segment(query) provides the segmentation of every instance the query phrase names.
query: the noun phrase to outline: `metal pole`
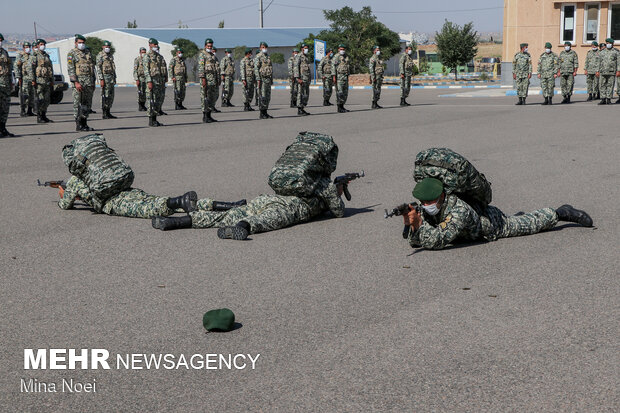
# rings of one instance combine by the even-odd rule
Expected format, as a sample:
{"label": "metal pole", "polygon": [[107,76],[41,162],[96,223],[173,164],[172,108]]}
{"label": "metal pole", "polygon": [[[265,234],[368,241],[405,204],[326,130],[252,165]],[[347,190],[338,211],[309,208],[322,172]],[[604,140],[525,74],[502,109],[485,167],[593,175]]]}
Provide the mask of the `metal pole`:
{"label": "metal pole", "polygon": [[260,14],[259,17],[260,28],[263,28],[263,0],[259,0],[259,10]]}
{"label": "metal pole", "polygon": [[34,22],[34,28],[35,40],[35,42],[37,38],[38,39],[36,26],[36,22]]}

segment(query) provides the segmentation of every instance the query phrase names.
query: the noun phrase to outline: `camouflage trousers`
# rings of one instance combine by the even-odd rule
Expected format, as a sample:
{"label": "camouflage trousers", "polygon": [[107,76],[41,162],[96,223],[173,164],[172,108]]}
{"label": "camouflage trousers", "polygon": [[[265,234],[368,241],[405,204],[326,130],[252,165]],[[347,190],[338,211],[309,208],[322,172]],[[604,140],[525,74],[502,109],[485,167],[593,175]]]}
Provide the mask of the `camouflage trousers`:
{"label": "camouflage trousers", "polygon": [[149,117],[156,116],[161,109],[165,96],[165,85],[162,79],[152,79],[152,89],[146,88],[146,102],[147,112]]}
{"label": "camouflage trousers", "polygon": [[234,93],[234,80],[233,76],[225,76],[224,80],[222,83],[222,100],[230,101]]}
{"label": "camouflage trousers", "polygon": [[46,112],[50,104],[51,96],[51,87],[50,83],[42,80],[41,82],[37,81],[36,86],[35,98],[36,100],[35,109],[40,113]]}
{"label": "camouflage trousers", "polygon": [[337,76],[336,81],[336,91],[337,103],[343,105],[347,102],[349,87],[348,76]]}
{"label": "camouflage trousers", "polygon": [[[79,108],[80,104],[85,107],[88,111],[91,109],[94,90],[94,85],[86,85],[83,83],[81,83],[82,87],[82,92],[79,92],[74,86],[72,91],[73,103],[73,108],[74,118],[78,119],[79,112]],[[89,113],[84,113],[81,115],[85,118],[88,118]]]}
{"label": "camouflage trousers", "polygon": [[147,86],[146,81],[143,77],[139,79],[139,84],[137,87],[137,102],[140,104],[145,104],[146,102],[146,90]]}
{"label": "camouflage trousers", "polygon": [[0,123],[6,123],[8,118],[9,111],[10,105],[10,85],[0,83]]}
{"label": "camouflage trousers", "polygon": [[612,98],[614,86],[615,76],[614,74],[608,75],[601,74],[599,80],[599,86],[601,98]]}
{"label": "camouflage trousers", "polygon": [[202,112],[213,111],[218,95],[218,88],[217,83],[207,81],[206,87],[201,87],[201,106]]}
{"label": "camouflage trousers", "polygon": [[331,97],[333,88],[333,80],[330,74],[324,78],[323,79],[323,96],[324,100],[329,101]]}
{"label": "camouflage trousers", "polygon": [[23,97],[23,104],[21,108],[23,112],[30,108],[34,108],[34,101],[36,98],[36,93],[35,88],[32,84],[33,79],[24,79],[20,88],[20,92]]}
{"label": "camouflage trousers", "polygon": [[400,79],[400,89],[401,87],[400,98],[402,99],[406,99],[409,95],[411,88],[411,76],[409,75],[405,75],[405,77]]}
{"label": "camouflage trousers", "polygon": [[574,78],[573,73],[565,75],[561,75],[560,82],[561,91],[563,96],[566,97],[570,97],[573,93],[574,82]]}
{"label": "camouflage trousers", "polygon": [[150,195],[139,189],[135,188],[120,193],[108,199],[103,206],[102,212],[109,215],[138,218],[151,218],[155,216],[168,216],[176,212],[167,207],[167,200],[170,198]]}
{"label": "camouflage trousers", "polygon": [[182,79],[178,79],[173,83],[174,89],[174,91],[175,103],[181,105],[185,99],[186,93],[186,81]]}
{"label": "camouflage trousers", "polygon": [[[620,78],[616,78],[615,80],[616,84],[616,92],[620,99]],[[620,56],[619,59],[620,61]],[[612,95],[613,97],[613,92]]]}
{"label": "camouflage trousers", "polygon": [[290,90],[291,102],[297,102],[297,98],[299,89],[299,85],[295,79],[291,77],[290,79],[289,77],[289,86]]}
{"label": "camouflage trousers", "polygon": [[530,79],[526,76],[524,77],[517,77],[515,81],[515,83],[517,91],[517,96],[520,98],[525,98],[528,96],[528,92],[530,83]]}
{"label": "camouflage trousers", "polygon": [[115,87],[115,81],[113,76],[108,75],[104,75],[104,86],[101,90],[102,96],[102,110],[108,110],[111,108],[114,101]]}
{"label": "camouflage trousers", "polygon": [[544,97],[553,97],[554,93],[555,81],[555,77],[554,79],[553,75],[549,76],[546,76],[542,75],[540,81],[543,94]]}
{"label": "camouflage trousers", "polygon": [[256,83],[253,79],[251,80],[246,80],[246,86],[243,87],[243,90],[244,104],[250,105],[254,96],[254,92],[256,87]]}
{"label": "camouflage trousers", "polygon": [[599,91],[599,78],[594,74],[588,74],[586,79],[587,85],[587,90],[588,94],[598,95]]}
{"label": "camouflage trousers", "polygon": [[500,210],[493,206],[488,206],[484,215],[480,217],[482,232],[484,239],[491,241],[501,238],[529,235],[553,228],[559,219],[553,208],[545,208],[521,215],[507,216]]}
{"label": "camouflage trousers", "polygon": [[381,89],[383,81],[383,77],[378,77],[372,81],[373,98],[372,100],[376,102],[380,99],[381,93]]}
{"label": "camouflage trousers", "polygon": [[271,91],[272,79],[261,79],[259,90],[259,108],[262,110],[267,110],[269,106],[271,98]]}
{"label": "camouflage trousers", "polygon": [[190,213],[193,228],[204,228],[232,226],[243,220],[249,223],[251,228],[251,234],[276,230],[307,221],[314,217],[318,213],[310,205],[301,198],[290,196],[268,195],[260,195],[251,201],[247,205],[231,209],[227,211],[213,211],[213,199],[206,199],[198,200],[198,211]]}
{"label": "camouflage trousers", "polygon": [[302,79],[303,83],[297,83],[298,88],[297,97],[296,103],[298,108],[304,108],[308,104],[310,88],[310,79]]}

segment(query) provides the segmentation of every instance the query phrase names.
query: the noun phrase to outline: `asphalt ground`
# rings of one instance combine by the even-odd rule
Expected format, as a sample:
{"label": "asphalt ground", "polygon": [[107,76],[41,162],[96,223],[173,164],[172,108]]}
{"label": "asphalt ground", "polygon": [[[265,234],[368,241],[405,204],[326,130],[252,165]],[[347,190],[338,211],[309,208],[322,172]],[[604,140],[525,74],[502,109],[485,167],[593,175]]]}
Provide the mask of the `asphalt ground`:
{"label": "asphalt ground", "polygon": [[[135,89],[117,89],[113,111],[120,119],[102,120],[98,102],[90,122],[137,172],[134,186],[155,194],[174,197],[188,190],[220,200],[248,199],[271,191],[266,182],[271,167],[298,131],[311,130],[332,134],[340,149],[337,173],[365,170],[367,177],[352,183],[345,219],[330,219],[328,215],[309,223],[269,233],[252,235],[247,242],[219,240],[214,229],[162,232],[152,228],[150,221],[94,214],[87,209],[59,210],[56,189],[37,187],[35,181],[68,178],[60,149],[76,137],[69,94],[48,112],[54,123],[42,126],[17,116],[18,106],[12,105],[8,127],[20,137],[0,139],[1,282],[0,295],[0,410],[9,412],[164,411],[442,411],[477,412],[532,411],[620,411],[618,208],[620,174],[618,128],[620,105],[598,106],[579,96],[572,105],[539,106],[542,97],[531,97],[525,107],[514,106],[516,98],[439,98],[436,90],[413,92],[410,108],[398,108],[398,91],[383,91],[380,110],[370,110],[370,91],[350,91],[347,115],[321,106],[321,95],[313,90],[307,118],[288,108],[288,91],[273,91],[272,120],[258,120],[258,112],[243,113],[238,89],[232,101],[238,107],[222,109],[216,124],[202,125],[197,87],[188,89],[187,111],[172,111],[172,94],[168,88],[163,128],[148,128],[145,114],[136,110]],[[509,214],[568,203],[591,212],[596,228],[585,228],[563,223],[550,232],[487,243],[459,244],[441,251],[413,250],[401,236],[402,218],[383,219],[383,210],[411,200],[413,160],[418,151],[434,146],[450,147],[469,158],[493,183],[493,203]],[[115,356],[134,353],[157,354],[260,354],[254,369],[115,369]],[[108,349],[111,370],[24,370],[24,348]],[[21,379],[60,383],[63,379],[96,383],[96,393],[22,393]],[[204,334],[202,314],[220,306],[233,309],[240,324],[233,332]]]}

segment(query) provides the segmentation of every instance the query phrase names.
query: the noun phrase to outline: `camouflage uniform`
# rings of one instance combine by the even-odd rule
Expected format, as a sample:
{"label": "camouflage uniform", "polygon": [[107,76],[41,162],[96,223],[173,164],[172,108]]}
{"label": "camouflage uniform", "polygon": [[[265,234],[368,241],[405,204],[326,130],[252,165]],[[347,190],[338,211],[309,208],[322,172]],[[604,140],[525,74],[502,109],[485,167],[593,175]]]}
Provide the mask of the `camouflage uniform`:
{"label": "camouflage uniform", "polygon": [[515,80],[517,91],[517,96],[520,98],[525,98],[528,96],[528,92],[530,81],[529,77],[532,72],[532,67],[531,56],[529,53],[525,53],[521,52],[516,53],[513,59],[513,74],[517,75]]}
{"label": "camouflage uniform", "polygon": [[604,49],[598,53],[600,53],[600,69],[598,70],[600,74],[599,84],[601,99],[611,99],[613,94],[614,84],[616,72],[619,70],[618,59],[618,54],[612,49]]}
{"label": "camouflage uniform", "polygon": [[322,79],[323,87],[323,92],[324,104],[329,103],[332,93],[333,86],[332,71],[332,64],[329,55],[325,55],[321,60],[317,68],[317,76]]}
{"label": "camouflage uniform", "polygon": [[539,58],[538,67],[538,72],[541,77],[541,86],[544,98],[553,97],[554,93],[555,81],[554,75],[557,74],[559,67],[559,60],[557,55],[553,52],[547,53],[543,52]]}
{"label": "camouflage uniform", "polygon": [[177,55],[171,59],[168,70],[171,77],[175,78],[174,87],[175,92],[174,94],[175,100],[175,104],[177,108],[182,105],[186,95],[187,71],[186,63],[184,58]]}
{"label": "camouflage uniform", "polygon": [[261,82],[259,92],[260,92],[259,101],[259,108],[262,110],[268,110],[271,97],[271,86],[273,82],[273,66],[269,55],[264,53],[261,51],[256,56],[254,60],[255,74],[256,79]]}
{"label": "camouflage uniform", "polygon": [[212,52],[207,52],[203,50],[200,55],[198,61],[198,76],[200,80],[205,79],[206,83],[205,87],[201,87],[201,107],[203,112],[214,111],[218,93],[218,73],[217,60],[215,56]]}
{"label": "camouflage uniform", "polygon": [[290,93],[291,103],[290,107],[294,107],[296,105],[299,88],[298,84],[295,80],[294,71],[295,61],[299,53],[295,54],[295,53],[289,57],[288,62],[288,76]]}
{"label": "camouflage uniform", "polygon": [[34,52],[33,59],[33,71],[35,75],[35,81],[36,85],[35,90],[35,109],[37,109],[37,115],[44,117],[51,100],[51,93],[54,81],[53,74],[53,66],[50,58],[47,52],[38,49]]}
{"label": "camouflage uniform", "polygon": [[149,117],[155,117],[161,110],[165,95],[165,83],[167,82],[168,78],[167,70],[164,58],[158,53],[150,49],[145,55],[143,59],[143,66],[146,83],[152,82],[152,89],[146,88],[147,113]]}
{"label": "camouflage uniform", "polygon": [[235,67],[235,63],[232,57],[225,56],[220,63],[220,72],[223,77],[222,96],[223,104],[228,105],[229,104],[234,92],[234,83]]}
{"label": "camouflage uniform", "polygon": [[562,94],[565,98],[570,97],[573,93],[574,81],[574,77],[573,73],[577,71],[578,67],[578,56],[576,52],[572,49],[569,51],[562,51],[559,56],[560,66],[560,73],[561,77],[560,82]]}
{"label": "camouflage uniform", "polygon": [[589,95],[593,95],[595,98],[598,93],[598,89],[599,79],[596,74],[599,70],[601,60],[601,56],[598,50],[592,50],[588,51],[584,66],[587,73],[587,91]]}
{"label": "camouflage uniform", "polygon": [[134,65],[133,74],[134,80],[139,82],[139,85],[137,85],[137,101],[140,107],[146,104],[146,81],[144,69],[143,64],[143,60],[142,56],[139,56],[134,59]]}
{"label": "camouflage uniform", "polygon": [[[167,203],[168,197],[160,197],[148,194],[140,189],[133,188],[108,198],[103,205],[102,213],[110,215],[139,218],[151,218],[155,216],[168,216],[174,214],[174,210],[168,208]],[[72,176],[68,181],[63,196],[58,203],[59,207],[66,210],[72,208],[77,197],[82,201],[92,207],[92,195],[89,189],[85,183],[75,176]]]}
{"label": "camouflage uniform", "polygon": [[0,123],[2,127],[6,124],[8,117],[10,105],[10,95],[12,91],[12,82],[11,61],[6,50],[0,46]]}
{"label": "camouflage uniform", "polygon": [[[298,85],[297,98],[296,104],[298,108],[303,108],[308,105],[311,76],[311,71],[308,56],[302,52],[297,55],[295,60],[293,63],[293,76],[295,81],[294,83]],[[298,83],[298,79],[302,80],[301,84]]]}
{"label": "camouflage uniform", "polygon": [[344,55],[337,54],[332,60],[331,74],[336,77],[336,85],[337,103],[342,106],[346,103],[348,96],[348,92],[349,86],[348,79],[350,72],[350,58],[346,54]]}
{"label": "camouflage uniform", "polygon": [[373,91],[373,106],[377,106],[376,105],[380,98],[381,92],[381,88],[383,81],[383,76],[385,69],[385,63],[377,54],[373,53],[373,56],[369,60],[369,68],[370,80],[372,85]]}
{"label": "camouflage uniform", "polygon": [[255,83],[254,62],[252,58],[245,56],[240,63],[240,78],[242,82],[245,81],[246,85],[243,89],[244,103],[246,106],[250,106],[254,95]]}
{"label": "camouflage uniform", "polygon": [[102,110],[104,114],[110,110],[114,101],[114,87],[116,83],[116,71],[114,59],[112,53],[107,53],[102,50],[96,57],[97,77],[99,81],[104,80],[104,85],[101,91],[102,95]]}
{"label": "camouflage uniform", "polygon": [[411,87],[411,79],[414,74],[414,70],[415,64],[414,59],[405,51],[401,56],[399,62],[399,75],[401,76],[400,81],[401,92],[400,95],[401,100],[406,99],[409,95]]}
{"label": "camouflage uniform", "polygon": [[[620,70],[620,50],[619,50],[615,48],[610,49],[615,52],[616,52],[618,63],[618,70]],[[616,79],[616,92],[619,98],[620,98],[620,80]]]}
{"label": "camouflage uniform", "polygon": [[15,60],[13,69],[16,79],[21,79],[21,83],[20,92],[23,97],[23,104],[20,100],[21,106],[21,112],[23,116],[26,111],[31,109],[29,108],[34,108],[34,101],[36,97],[34,84],[32,84],[35,80],[34,67],[36,63],[32,52],[28,53],[21,51]]}
{"label": "camouflage uniform", "polygon": [[[218,89],[221,83],[221,78],[220,61],[216,54],[216,51],[214,47],[214,53],[213,51],[214,56],[217,74],[216,79],[217,84],[216,88],[216,92],[214,96],[214,100],[213,105],[214,103],[214,108],[220,96],[219,95]],[[214,110],[217,112],[217,109]]]}
{"label": "camouflage uniform", "polygon": [[[68,73],[72,85],[73,105],[74,119],[78,119],[80,103],[86,110],[81,114],[84,119],[87,119],[92,106],[92,102],[95,85],[94,81],[95,75],[94,60],[88,47],[82,50],[75,48],[70,50],[67,56]],[[76,81],[80,83],[83,89],[81,93],[75,87]]]}
{"label": "camouflage uniform", "polygon": [[258,233],[276,230],[308,221],[317,216],[329,210],[337,217],[344,217],[344,204],[338,195],[336,187],[331,182],[323,187],[322,192],[315,197],[303,198],[292,196],[268,195],[261,195],[251,201],[246,205],[225,211],[213,211],[213,199],[206,199],[198,200],[198,211],[190,212],[193,228],[203,228],[233,226],[240,221],[247,221],[250,225],[250,233]]}
{"label": "camouflage uniform", "polygon": [[441,249],[456,240],[467,241],[474,241],[479,240],[492,241],[502,238],[534,234],[554,227],[558,220],[555,210],[551,208],[543,208],[526,214],[508,217],[500,210],[493,206],[488,206],[482,215],[469,205],[454,195],[447,195],[438,215],[432,216],[423,211],[422,216],[423,224],[416,230],[411,226],[409,231],[408,240],[412,247],[422,247],[426,249]]}

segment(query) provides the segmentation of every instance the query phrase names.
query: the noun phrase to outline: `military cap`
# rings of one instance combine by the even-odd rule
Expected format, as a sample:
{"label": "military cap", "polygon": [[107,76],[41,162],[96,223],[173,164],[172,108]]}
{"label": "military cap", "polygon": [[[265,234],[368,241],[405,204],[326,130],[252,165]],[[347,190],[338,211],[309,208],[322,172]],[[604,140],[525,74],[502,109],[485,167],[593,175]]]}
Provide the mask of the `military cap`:
{"label": "military cap", "polygon": [[235,318],[234,314],[231,310],[226,308],[211,310],[206,312],[203,317],[203,324],[204,328],[208,331],[229,331],[233,329]]}
{"label": "military cap", "polygon": [[612,43],[612,44],[614,43],[614,39],[612,38],[607,38],[606,41],[608,43]]}
{"label": "military cap", "polygon": [[153,38],[151,38],[148,40],[149,44],[153,44],[158,45],[158,43],[157,39]]}
{"label": "military cap", "polygon": [[217,50],[218,49],[214,46],[213,45],[212,49],[215,53]]}
{"label": "military cap", "polygon": [[0,40],[2,40],[3,42],[4,38],[3,35],[0,33]]}
{"label": "military cap", "polygon": [[146,51],[146,48],[144,47],[140,47],[139,51]]}
{"label": "military cap", "polygon": [[265,42],[260,42],[260,45],[258,46],[263,46],[268,47],[268,44]]}
{"label": "military cap", "polygon": [[245,51],[244,55],[245,54],[252,53],[252,49],[251,48],[246,48]]}
{"label": "military cap", "polygon": [[521,48],[529,46],[528,43],[521,43],[520,45],[520,49]]}
{"label": "military cap", "polygon": [[300,52],[299,48],[295,48],[294,47],[293,52],[295,52],[299,53]]}
{"label": "military cap", "polygon": [[178,47],[180,48],[177,48],[176,52],[178,53],[179,52],[183,52],[182,48]]}
{"label": "military cap", "polygon": [[42,44],[40,43],[46,44],[46,41],[43,39],[40,38],[36,40],[36,44]]}
{"label": "military cap", "polygon": [[29,47],[31,46],[30,42],[27,42],[27,41],[23,43],[23,47]]}
{"label": "military cap", "polygon": [[110,42],[106,40],[103,42],[103,46],[111,46],[111,42]]}
{"label": "military cap", "polygon": [[565,41],[564,44],[565,45],[569,45],[569,46],[573,44],[569,41]]}
{"label": "military cap", "polygon": [[377,45],[374,45],[372,48],[372,50],[377,50],[375,49],[381,48]]}
{"label": "military cap", "polygon": [[598,46],[599,45],[598,42],[594,41],[592,43],[593,46]]}
{"label": "military cap", "polygon": [[338,47],[339,48],[345,48],[347,47],[343,44],[339,44]]}
{"label": "military cap", "polygon": [[545,48],[552,48],[552,44],[550,42],[546,42],[548,43],[545,43]]}
{"label": "military cap", "polygon": [[206,38],[205,41],[204,45],[205,43],[205,45],[211,43],[209,44],[213,44],[213,39],[209,38]]}
{"label": "military cap", "polygon": [[327,52],[333,52],[333,48],[329,48],[328,47]]}
{"label": "military cap", "polygon": [[439,198],[443,191],[443,183],[439,180],[435,178],[425,178],[417,183],[412,193],[415,198],[421,201],[431,201]]}
{"label": "military cap", "polygon": [[81,40],[86,41],[85,37],[83,35],[79,34],[75,34],[75,41]]}
{"label": "military cap", "polygon": [[226,53],[231,53],[232,52],[231,49],[227,48],[225,50]]}

